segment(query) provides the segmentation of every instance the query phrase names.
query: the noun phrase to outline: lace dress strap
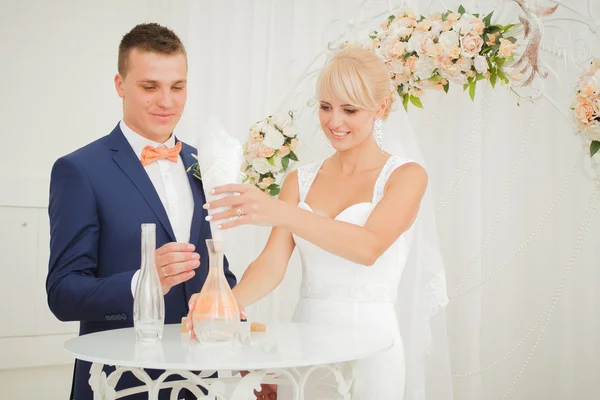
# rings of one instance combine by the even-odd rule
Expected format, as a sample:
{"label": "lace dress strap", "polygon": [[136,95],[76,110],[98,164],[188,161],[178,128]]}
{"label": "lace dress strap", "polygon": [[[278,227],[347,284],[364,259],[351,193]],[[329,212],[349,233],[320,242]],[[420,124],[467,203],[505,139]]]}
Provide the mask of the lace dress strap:
{"label": "lace dress strap", "polygon": [[413,160],[397,157],[399,156],[391,156],[387,161],[381,171],[379,176],[376,181],[373,193],[373,198],[372,200],[373,204],[377,204],[382,198],[384,194],[385,190],[385,186],[389,178],[394,171],[399,167],[407,163],[414,162]]}
{"label": "lace dress strap", "polygon": [[300,202],[305,202],[308,193],[317,174],[320,169],[322,162],[320,163],[313,163],[302,166],[298,168],[298,176],[299,194]]}

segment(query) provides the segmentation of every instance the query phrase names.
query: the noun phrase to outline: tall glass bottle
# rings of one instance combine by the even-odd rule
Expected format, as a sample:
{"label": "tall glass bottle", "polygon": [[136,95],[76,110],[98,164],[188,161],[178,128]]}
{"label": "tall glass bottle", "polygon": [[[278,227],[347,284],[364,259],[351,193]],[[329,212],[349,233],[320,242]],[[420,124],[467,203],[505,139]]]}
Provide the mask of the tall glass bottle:
{"label": "tall glass bottle", "polygon": [[206,280],[195,302],[192,315],[193,329],[199,341],[204,342],[213,342],[231,340],[239,328],[240,323],[239,310],[237,303],[224,274],[223,260],[224,258],[222,240],[206,240],[209,256],[209,272]]}
{"label": "tall glass bottle", "polygon": [[155,262],[156,241],[155,224],[141,224],[141,268],[138,277],[134,300],[134,327],[138,341],[150,343],[159,341],[162,337],[164,328],[165,309],[163,292]]}

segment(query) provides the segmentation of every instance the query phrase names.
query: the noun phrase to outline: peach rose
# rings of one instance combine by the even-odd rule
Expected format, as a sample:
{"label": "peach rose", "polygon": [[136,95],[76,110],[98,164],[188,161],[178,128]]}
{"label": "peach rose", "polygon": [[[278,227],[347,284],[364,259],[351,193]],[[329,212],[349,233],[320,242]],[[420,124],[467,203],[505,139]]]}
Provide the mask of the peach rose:
{"label": "peach rose", "polygon": [[471,34],[467,34],[467,35],[461,38],[461,44],[463,49],[463,53],[470,57],[473,57],[479,54],[483,46],[484,42],[482,38],[478,35]]}
{"label": "peach rose", "polygon": [[290,148],[286,146],[282,146],[279,150],[279,153],[278,153],[282,158],[290,153]]}
{"label": "peach rose", "polygon": [[418,58],[414,55],[412,56],[410,56],[406,61],[406,66],[409,71],[412,72],[414,71],[415,65]]}
{"label": "peach rose", "polygon": [[259,147],[259,152],[260,156],[264,158],[268,158],[274,155],[275,151],[274,149],[263,145]]}
{"label": "peach rose", "polygon": [[391,47],[391,54],[396,57],[402,57],[406,52],[406,43],[404,42],[398,41],[394,41]]}
{"label": "peach rose", "polygon": [[498,53],[499,57],[505,58],[510,57],[511,54],[518,49],[518,45],[514,44],[510,41],[506,39],[501,38],[500,41],[500,48]]}
{"label": "peach rose", "polygon": [[449,31],[453,26],[453,21],[447,20],[443,22],[441,27],[442,31]]}
{"label": "peach rose", "polygon": [[485,28],[485,24],[480,20],[479,19],[475,19],[475,20],[471,22],[471,28],[473,33],[477,35],[481,35],[483,32]]}
{"label": "peach rose", "polygon": [[440,21],[442,20],[442,16],[441,13],[437,12],[439,13],[434,13],[430,15],[429,15],[428,19],[431,21]]}
{"label": "peach rose", "polygon": [[459,20],[461,16],[461,14],[457,13],[450,13],[447,17],[447,19],[445,20],[455,22]]}
{"label": "peach rose", "polygon": [[588,125],[591,121],[593,117],[594,113],[594,106],[588,100],[583,98],[579,98],[575,107],[574,111],[577,118],[582,124]]}
{"label": "peach rose", "polygon": [[292,139],[289,146],[290,150],[290,151],[294,151],[296,148],[298,144],[298,139],[294,139],[296,138]]}
{"label": "peach rose", "polygon": [[496,33],[490,34],[489,33],[488,38],[487,45],[492,46],[496,44],[497,44],[497,39],[500,34],[499,32],[494,32]]}

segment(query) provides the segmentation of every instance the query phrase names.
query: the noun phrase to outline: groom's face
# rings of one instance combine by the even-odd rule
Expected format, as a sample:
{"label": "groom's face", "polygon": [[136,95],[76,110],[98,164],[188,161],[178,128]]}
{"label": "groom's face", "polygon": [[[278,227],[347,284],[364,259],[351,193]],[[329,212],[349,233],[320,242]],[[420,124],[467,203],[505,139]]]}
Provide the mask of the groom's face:
{"label": "groom's face", "polygon": [[151,140],[162,143],[170,137],[183,112],[187,96],[187,60],[184,54],[174,54],[168,55],[151,52],[143,52],[133,48],[128,57],[127,71],[124,77],[119,74],[115,75],[115,84],[118,94],[123,100],[123,111],[125,124],[139,134]]}

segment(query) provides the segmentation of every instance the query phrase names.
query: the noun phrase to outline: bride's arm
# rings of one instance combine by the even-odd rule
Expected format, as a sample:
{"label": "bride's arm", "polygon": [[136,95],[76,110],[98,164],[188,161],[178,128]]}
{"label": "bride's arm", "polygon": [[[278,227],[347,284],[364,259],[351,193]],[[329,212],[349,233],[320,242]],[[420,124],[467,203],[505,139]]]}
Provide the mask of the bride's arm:
{"label": "bride's arm", "polygon": [[[277,287],[283,279],[295,245],[292,235],[285,227],[274,226],[267,242],[261,254],[247,268],[238,284],[234,287],[233,292],[240,306],[245,307],[261,299]],[[299,200],[297,178],[296,172],[291,172],[286,179],[279,196],[279,200],[293,207],[297,205]]]}
{"label": "bride's arm", "polygon": [[[233,209],[240,208],[246,215],[242,218],[223,224],[221,228],[226,229],[243,224],[271,225],[282,228],[316,245],[329,252],[354,262],[368,266],[373,264],[389,247],[404,232],[412,225],[417,214],[421,200],[427,186],[427,174],[421,166],[415,163],[408,163],[396,169],[389,178],[384,196],[372,212],[364,227],[353,224],[335,220],[298,208],[294,203],[280,202],[265,195],[249,185],[228,185],[218,189],[219,193],[228,192],[240,192],[241,196],[230,197],[219,200],[211,205],[215,207],[236,203]],[[234,210],[214,215],[215,219],[227,218],[235,215]]]}

